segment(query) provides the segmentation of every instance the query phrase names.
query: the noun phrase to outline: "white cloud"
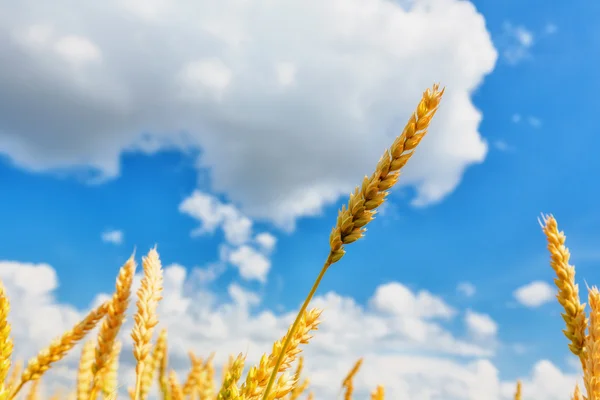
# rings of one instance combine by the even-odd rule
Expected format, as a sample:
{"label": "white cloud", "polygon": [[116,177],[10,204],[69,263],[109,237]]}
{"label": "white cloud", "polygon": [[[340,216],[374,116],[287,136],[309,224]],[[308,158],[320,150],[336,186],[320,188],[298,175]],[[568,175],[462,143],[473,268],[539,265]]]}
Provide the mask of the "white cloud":
{"label": "white cloud", "polygon": [[539,128],[541,125],[541,121],[539,118],[531,116],[529,116],[527,120],[530,125],[535,128]]}
{"label": "white cloud", "polygon": [[514,65],[526,59],[531,57],[530,50],[534,43],[534,36],[532,32],[523,26],[516,26],[507,21],[503,26],[503,36],[500,38],[501,46],[503,50],[502,54],[505,60],[510,64]]}
{"label": "white cloud", "polygon": [[195,235],[199,235],[207,233],[213,233],[218,227],[222,227],[226,238],[229,243],[236,245],[244,244],[250,239],[252,228],[252,221],[231,204],[223,204],[215,197],[205,193],[196,190],[180,204],[179,211],[188,215],[200,221],[202,225],[192,233]]}
{"label": "white cloud", "polygon": [[498,328],[497,324],[489,315],[475,312],[471,310],[467,310],[465,314],[464,320],[468,329],[474,336],[481,337],[488,336],[492,336],[496,335]]}
{"label": "white cloud", "polygon": [[[507,400],[513,397],[515,382],[500,381],[498,370],[488,358],[490,351],[466,339],[454,336],[443,326],[426,315],[410,312],[383,314],[379,310],[358,305],[353,299],[330,292],[315,299],[314,305],[325,309],[322,324],[309,345],[304,347],[306,355],[306,369],[317,398],[335,398],[338,392],[338,384],[356,359],[364,355],[365,361],[355,381],[357,397],[364,398],[378,383],[386,386],[386,397],[394,399],[409,398],[417,400],[440,398],[451,400]],[[164,268],[164,298],[159,308],[159,327],[167,327],[169,331],[170,368],[174,368],[183,380],[188,368],[187,354],[190,350],[203,357],[215,351],[216,370],[220,371],[229,354],[239,352],[248,353],[248,366],[257,363],[262,352],[270,351],[273,341],[284,333],[294,317],[293,313],[276,314],[267,307],[262,311],[253,311],[261,300],[259,295],[235,283],[229,285],[227,298],[194,286],[187,277],[186,269],[176,264]],[[15,342],[15,358],[26,359],[48,344],[50,340],[76,323],[87,312],[57,302],[53,292],[59,283],[54,269],[47,264],[29,264],[0,261],[0,276],[10,297],[14,299],[10,316]],[[530,376],[524,377],[524,398],[535,398],[539,400],[555,400],[569,398],[576,380],[575,376],[566,374],[548,361],[542,360],[534,365]],[[69,390],[73,387],[80,349],[78,345],[66,359],[57,363],[43,380],[45,393],[52,393],[56,387]],[[127,396],[126,389],[134,383],[134,365],[129,334],[133,320],[128,316],[121,337],[124,342],[120,371],[121,396]],[[97,304],[109,295],[101,294],[92,303]],[[141,276],[136,274],[134,290],[139,285]],[[409,293],[408,298],[419,299],[419,294]],[[135,303],[131,301],[129,313],[134,311]],[[370,302],[380,296],[378,289]],[[421,337],[414,336],[414,329],[418,330]]]}
{"label": "white cloud", "polygon": [[264,232],[257,235],[256,234],[255,240],[260,246],[263,250],[267,252],[271,252],[274,248],[276,244],[277,240],[274,236],[266,232]]}
{"label": "white cloud", "polygon": [[392,282],[378,287],[374,296],[371,302],[372,306],[379,311],[395,315],[401,315],[412,316],[422,318],[450,318],[454,316],[456,312],[453,308],[449,306],[439,298],[426,291],[421,291],[416,295],[405,286],[396,282]]}
{"label": "white cloud", "polygon": [[270,260],[260,253],[251,247],[247,246],[242,246],[229,253],[228,261],[236,267],[238,268],[241,277],[248,280],[257,280],[264,283],[266,279],[271,266]]}
{"label": "white cloud", "polygon": [[457,285],[457,291],[467,297],[471,297],[475,295],[476,291],[476,288],[472,283],[468,282],[462,282]]}
{"label": "white cloud", "polygon": [[110,243],[118,245],[123,243],[124,237],[124,233],[120,230],[108,230],[110,231],[106,231],[101,234],[101,238],[103,242]]}
{"label": "white cloud", "polygon": [[496,149],[503,152],[509,152],[514,150],[514,148],[505,141],[503,140],[495,140],[493,144]]}
{"label": "white cloud", "polygon": [[544,28],[544,33],[548,35],[550,35],[554,34],[558,31],[558,27],[553,23],[550,22],[546,24]]}
{"label": "white cloud", "polygon": [[[322,0],[291,0],[287,2],[225,0],[221,1],[107,0],[100,12],[91,4],[56,0],[41,12],[37,1],[25,0],[5,5],[0,23],[0,54],[5,61],[0,70],[0,91],[6,100],[0,110],[0,150],[18,166],[33,171],[82,170],[96,183],[120,174],[120,157],[125,151],[170,148],[201,150],[197,166],[210,172],[211,191],[228,196],[248,218],[270,221],[291,230],[297,217],[315,215],[357,185],[356,178],[371,171],[384,148],[391,144],[391,132],[398,133],[418,102],[422,91],[436,80],[449,87],[429,134],[405,170],[400,185],[414,185],[416,190],[415,206],[438,202],[455,189],[468,165],[484,161],[488,146],[478,132],[482,116],[469,97],[495,65],[497,56],[483,17],[470,2],[458,0],[432,0],[400,3],[381,0],[333,0],[324,7]],[[77,59],[78,69],[64,67]]]}
{"label": "white cloud", "polygon": [[553,300],[556,290],[551,285],[546,282],[540,281],[534,281],[515,290],[513,294],[516,300],[521,304],[527,307],[533,308],[538,307]]}
{"label": "white cloud", "polygon": [[510,118],[512,122],[517,124],[524,120],[532,127],[534,128],[538,128],[542,126],[542,121],[538,118],[534,116],[528,115],[530,116],[525,117],[519,114],[512,114],[514,115]]}

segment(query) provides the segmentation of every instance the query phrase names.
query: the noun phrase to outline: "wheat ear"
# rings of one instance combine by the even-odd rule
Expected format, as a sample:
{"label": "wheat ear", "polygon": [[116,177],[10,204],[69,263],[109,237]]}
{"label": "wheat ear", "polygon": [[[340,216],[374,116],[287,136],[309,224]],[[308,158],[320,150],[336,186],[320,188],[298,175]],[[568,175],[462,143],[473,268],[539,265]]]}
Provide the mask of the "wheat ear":
{"label": "wheat ear", "polygon": [[110,303],[106,302],[90,312],[86,317],[70,330],[64,333],[61,337],[54,340],[47,348],[43,350],[35,357],[30,360],[21,375],[20,381],[16,388],[12,393],[10,398],[14,398],[26,382],[31,381],[37,381],[50,367],[54,363],[60,360],[80,341],[93,329],[106,314]]}
{"label": "wheat ear", "polygon": [[41,381],[42,380],[38,379],[33,382],[33,383],[30,388],[30,389],[25,398],[25,400],[38,400],[40,399],[39,386]]}
{"label": "wheat ear", "polygon": [[10,386],[5,386],[5,381],[11,366],[11,360],[13,349],[13,342],[10,335],[11,333],[11,326],[8,320],[8,316],[10,311],[10,304],[1,281],[0,282],[0,400],[6,400],[10,395]]}
{"label": "wheat ear", "polygon": [[136,265],[133,253],[121,268],[116,281],[116,287],[108,311],[107,316],[103,322],[99,330],[95,352],[95,359],[93,367],[94,379],[90,396],[90,400],[96,400],[98,390],[101,389],[100,384],[102,380],[102,375],[105,374],[117,336],[124,321],[129,302]]}
{"label": "wheat ear", "polygon": [[166,331],[163,329],[160,333],[155,344],[152,354],[149,357],[149,363],[148,367],[144,369],[140,390],[140,399],[145,400],[148,396],[149,391],[151,387],[154,376],[160,365],[163,357],[166,346]]}
{"label": "wheat ear", "polygon": [[184,395],[180,384],[177,378],[175,371],[171,371],[169,375],[169,379],[170,391],[172,400],[184,400],[185,396]]}
{"label": "wheat ear", "polygon": [[[300,384],[296,384],[290,393],[289,400],[295,400],[299,399],[300,395],[306,390],[310,382],[308,378],[305,378]],[[294,381],[298,383],[300,382],[302,372],[304,363],[304,358],[299,356],[297,367],[294,376]]]}
{"label": "wheat ear", "polygon": [[200,399],[215,399],[215,393],[214,370],[213,362],[214,352],[204,364],[204,371],[203,377],[204,379],[200,388],[199,387]]}
{"label": "wheat ear", "polygon": [[23,368],[24,364],[23,360],[17,360],[12,367],[12,370],[8,379],[8,383],[7,383],[6,387],[11,393],[15,386],[16,386]]}
{"label": "wheat ear", "polygon": [[586,400],[584,396],[583,396],[581,392],[578,384],[576,384],[575,387],[573,395],[571,398],[571,400]]}
{"label": "wheat ear", "polygon": [[516,389],[514,397],[514,400],[522,400],[522,382],[519,380],[517,380]]}
{"label": "wheat ear", "polygon": [[589,317],[588,334],[585,341],[585,366],[583,379],[586,389],[588,400],[600,400],[600,294],[597,287],[592,287],[589,291],[588,301],[590,308]]}
{"label": "wheat ear", "polygon": [[[305,300],[292,326],[291,331],[295,330],[302,316],[318,287],[325,273],[330,266],[341,259],[345,253],[343,246],[359,239],[366,231],[365,227],[374,217],[375,211],[384,201],[390,188],[397,182],[401,169],[412,156],[415,149],[427,132],[428,127],[439,106],[444,90],[439,91],[439,85],[435,84],[432,88],[425,91],[419,104],[404,129],[401,135],[397,137],[390,149],[386,149],[378,163],[375,172],[369,177],[365,177],[361,188],[357,188],[350,196],[348,206],[341,209],[338,214],[337,222],[330,235],[330,251],[326,261]],[[283,360],[284,355],[291,339],[291,334],[290,339],[283,344],[283,348],[266,388],[264,392],[263,400],[268,400],[270,391],[276,379],[277,371]]]}
{"label": "wheat ear", "polygon": [[78,370],[76,388],[77,400],[88,400],[91,392],[91,387],[93,380],[92,366],[94,361],[94,355],[95,343],[92,339],[84,343],[81,354]]}
{"label": "wheat ear", "polygon": [[[311,338],[310,332],[317,329],[320,322],[318,319],[322,311],[318,309],[313,309],[304,312],[294,332],[291,327],[285,335],[279,340],[274,343],[272,351],[269,356],[263,355],[258,365],[251,368],[241,389],[242,396],[247,400],[253,400],[257,399],[264,393],[266,385],[270,376],[276,375],[287,370],[300,352],[299,345],[308,343]],[[286,391],[292,380],[287,376],[278,380],[274,393],[275,398],[280,398],[286,395]],[[284,351],[284,343],[289,343],[289,346]],[[281,360],[278,366],[277,360]],[[271,396],[266,399],[271,400]]]}
{"label": "wheat ear", "polygon": [[119,361],[122,345],[120,341],[116,340],[114,343],[109,359],[106,365],[105,371],[100,377],[99,386],[102,392],[104,399],[107,400],[114,394],[117,392],[118,384],[118,375]]}
{"label": "wheat ear", "polygon": [[344,400],[351,400],[354,389],[353,382],[354,376],[356,375],[362,364],[363,360],[364,359],[360,358],[356,362],[353,367],[345,378],[342,383],[342,387],[346,389],[345,393]]}
{"label": "wheat ear", "polygon": [[[164,328],[160,333],[157,340],[157,355],[155,356],[159,359],[158,366],[158,381],[160,389],[162,396],[162,400],[169,400],[169,384],[168,379],[166,373],[168,366],[168,349],[167,332]],[[160,348],[160,353],[158,350]]]}
{"label": "wheat ear", "polygon": [[143,371],[146,366],[148,356],[150,352],[152,336],[154,328],[158,323],[157,310],[158,304],[161,299],[163,278],[160,259],[156,248],[152,248],[143,260],[143,265],[144,275],[141,282],[141,286],[137,293],[138,297],[137,306],[137,312],[134,317],[135,322],[131,336],[134,342],[133,354],[137,362],[136,369],[136,383],[134,395],[134,400],[139,400]]}
{"label": "wheat ear", "polygon": [[562,231],[559,231],[556,219],[551,215],[547,216],[542,216],[542,221],[540,221],[543,231],[547,238],[548,247],[551,257],[550,264],[557,276],[553,281],[558,288],[558,292],[557,299],[566,312],[561,314],[566,324],[566,330],[562,331],[570,341],[569,348],[571,352],[580,358],[584,370],[585,368],[585,361],[584,354],[587,319],[585,313],[585,304],[581,304],[578,290],[578,286],[575,282],[575,270],[573,266],[569,265],[570,254],[568,249],[565,245],[566,237]]}
{"label": "wheat ear", "polygon": [[196,357],[191,351],[187,353],[191,362],[191,367],[189,372],[187,378],[182,387],[182,391],[185,397],[191,396],[193,391],[197,389],[197,387],[200,383],[201,376],[203,371],[203,359]]}
{"label": "wheat ear", "polygon": [[242,400],[243,398],[240,394],[237,383],[242,375],[245,358],[241,353],[234,359],[230,357],[229,365],[224,375],[222,386],[217,396],[217,400]]}
{"label": "wheat ear", "polygon": [[384,387],[380,385],[378,385],[375,390],[371,393],[371,400],[384,400]]}

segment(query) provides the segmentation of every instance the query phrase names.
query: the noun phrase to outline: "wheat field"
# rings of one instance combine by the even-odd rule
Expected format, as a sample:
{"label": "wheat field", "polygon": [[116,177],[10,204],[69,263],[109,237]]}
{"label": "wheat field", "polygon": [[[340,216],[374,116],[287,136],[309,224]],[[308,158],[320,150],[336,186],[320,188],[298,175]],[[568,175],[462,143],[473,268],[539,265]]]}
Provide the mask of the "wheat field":
{"label": "wheat field", "polygon": [[[218,380],[213,361],[213,354],[200,358],[190,352],[190,369],[186,376],[180,376],[170,368],[168,331],[161,327],[157,309],[163,293],[163,269],[157,248],[151,249],[142,259],[143,278],[135,296],[134,326],[130,333],[136,365],[134,381],[125,382],[119,374],[119,360],[123,343],[118,339],[131,301],[136,265],[135,252],[120,268],[112,297],[91,311],[85,318],[52,342],[26,363],[12,359],[14,344],[11,337],[10,301],[0,281],[0,400],[53,398],[66,398],[79,400],[116,399],[121,387],[126,387],[132,400],[145,400],[156,387],[163,400],[233,400],[314,399],[310,385],[310,378],[303,375],[302,349],[316,335],[323,311],[310,305],[322,279],[330,267],[341,261],[346,252],[345,247],[363,237],[369,224],[400,177],[400,172],[426,134],[429,125],[441,102],[444,90],[436,85],[426,90],[402,132],[384,152],[371,175],[365,177],[350,195],[347,204],[341,208],[329,237],[329,252],[295,319],[288,329],[256,365],[246,365],[246,355],[242,352],[231,354]],[[548,243],[550,266],[554,270],[558,301],[564,310],[565,333],[570,351],[580,359],[584,388],[574,387],[572,400],[600,400],[600,292],[595,286],[590,288],[588,296],[589,315],[580,299],[578,286],[575,282],[575,268],[569,264],[570,253],[565,244],[565,234],[558,230],[557,220],[552,215],[543,215],[540,222]],[[70,393],[49,395],[40,391],[39,384],[47,371],[60,363],[78,344],[82,344],[75,386]],[[345,400],[353,399],[354,387],[353,380],[364,362],[361,357],[349,370],[346,377],[340,377],[339,390]],[[371,400],[384,400],[385,386],[372,387]],[[513,398],[522,399],[522,383],[518,381]]]}

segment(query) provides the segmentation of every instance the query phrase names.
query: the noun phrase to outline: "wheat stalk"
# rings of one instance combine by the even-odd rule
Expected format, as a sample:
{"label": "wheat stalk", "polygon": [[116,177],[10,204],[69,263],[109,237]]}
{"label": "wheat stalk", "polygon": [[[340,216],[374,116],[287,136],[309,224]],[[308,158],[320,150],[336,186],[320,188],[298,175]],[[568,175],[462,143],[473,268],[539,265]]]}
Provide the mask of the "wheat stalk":
{"label": "wheat stalk", "polygon": [[555,285],[559,288],[557,297],[558,301],[566,312],[561,314],[566,324],[566,330],[562,331],[570,341],[569,348],[573,354],[579,357],[582,364],[583,369],[585,369],[585,358],[584,354],[585,346],[585,333],[587,322],[585,311],[585,304],[581,304],[578,290],[578,286],[575,282],[575,270],[573,266],[569,265],[570,254],[568,248],[565,247],[566,236],[563,231],[559,231],[556,219],[551,215],[547,216],[542,216],[542,221],[539,221],[544,233],[547,237],[548,247],[551,257],[550,264],[557,276],[554,280]]}
{"label": "wheat stalk", "polygon": [[143,260],[143,265],[144,275],[141,282],[141,286],[137,293],[138,297],[137,306],[137,312],[134,317],[135,322],[131,336],[134,342],[133,354],[137,362],[136,369],[136,383],[134,395],[135,400],[139,399],[143,373],[151,347],[152,336],[154,328],[158,323],[157,310],[158,304],[161,299],[163,278],[160,259],[156,248],[152,248]]}
{"label": "wheat stalk", "polygon": [[121,268],[116,281],[116,287],[108,311],[106,319],[103,321],[98,334],[94,365],[92,369],[94,377],[91,393],[90,400],[96,400],[96,395],[102,380],[102,375],[106,373],[106,369],[113,349],[115,341],[125,318],[125,314],[129,304],[129,300],[136,266],[133,253]]}
{"label": "wheat stalk", "polygon": [[[439,106],[444,90],[439,91],[439,85],[433,85],[433,88],[425,91],[415,113],[410,118],[401,135],[397,137],[390,149],[386,149],[378,163],[375,172],[369,177],[365,177],[361,188],[357,188],[351,195],[347,207],[343,206],[338,215],[337,222],[330,235],[330,251],[326,261],[305,300],[291,328],[291,332],[295,331],[300,320],[309,303],[314,295],[324,275],[330,266],[341,259],[345,253],[344,245],[349,244],[361,238],[366,230],[365,226],[373,219],[377,208],[384,202],[390,188],[397,182],[401,169],[412,156],[415,149],[427,132],[427,128]],[[284,344],[264,392],[263,400],[268,400],[270,391],[276,379],[277,371],[283,360],[292,335]]]}

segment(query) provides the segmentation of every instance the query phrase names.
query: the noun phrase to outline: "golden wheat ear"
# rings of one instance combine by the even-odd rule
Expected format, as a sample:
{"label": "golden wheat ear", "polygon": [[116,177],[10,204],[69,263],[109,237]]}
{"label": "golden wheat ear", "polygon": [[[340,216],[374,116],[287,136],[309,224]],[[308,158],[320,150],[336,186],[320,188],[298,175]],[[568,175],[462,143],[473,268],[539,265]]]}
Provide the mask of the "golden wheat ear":
{"label": "golden wheat ear", "polygon": [[518,380],[516,385],[516,389],[514,397],[514,400],[521,400],[522,398],[522,382],[519,380]]}
{"label": "golden wheat ear", "polygon": [[296,384],[290,393],[289,400],[295,400],[299,399],[300,395],[305,392],[308,387],[310,383],[310,379],[306,378],[301,383],[301,378],[304,362],[304,358],[299,356],[297,367],[294,376],[294,380]]}
{"label": "golden wheat ear", "polygon": [[[428,89],[424,92],[416,110],[410,118],[403,131],[395,140],[390,149],[386,149],[380,159],[373,174],[369,177],[365,177],[360,188],[358,187],[351,193],[347,206],[343,206],[339,212],[336,223],[329,237],[330,251],[326,260],[309,293],[303,303],[290,329],[292,333],[297,329],[298,324],[316,291],[324,275],[329,267],[340,260],[345,254],[344,246],[357,240],[363,236],[366,231],[366,225],[373,219],[377,209],[385,200],[388,194],[388,190],[394,186],[398,180],[401,170],[412,156],[415,149],[426,134],[430,123],[439,106],[444,90],[439,91],[439,85],[435,84],[432,89]],[[269,400],[277,375],[293,334],[291,334],[284,343],[264,391],[263,400]]]}
{"label": "golden wheat ear", "polygon": [[163,278],[161,262],[156,248],[152,248],[143,260],[142,265],[143,265],[144,275],[141,282],[141,286],[137,293],[138,298],[137,305],[137,312],[134,317],[135,322],[133,330],[131,335],[133,339],[134,345],[133,353],[137,362],[136,369],[136,383],[134,395],[134,400],[139,400],[144,370],[147,366],[151,347],[151,342],[154,328],[158,323],[158,319],[157,310],[159,301],[162,299],[162,290]]}
{"label": "golden wheat ear", "polygon": [[245,358],[241,352],[234,360],[231,356],[230,361],[224,375],[222,386],[217,396],[217,400],[240,400],[245,399],[240,394],[237,383],[240,379],[244,368]]}
{"label": "golden wheat ear", "polygon": [[354,377],[357,373],[361,366],[364,358],[359,358],[356,362],[353,367],[345,378],[342,383],[342,388],[345,388],[344,400],[351,400],[354,389],[353,382]]}
{"label": "golden wheat ear", "polygon": [[371,400],[384,400],[384,387],[380,385],[378,385],[375,390],[371,393]]}
{"label": "golden wheat ear", "polygon": [[10,304],[1,280],[0,282],[0,400],[6,400],[10,395],[10,384],[6,387],[6,379],[11,366],[11,360],[13,349],[13,342],[10,336],[11,330],[11,326],[8,320],[8,316],[10,311]]}
{"label": "golden wheat ear", "polygon": [[[263,395],[269,378],[272,374],[284,373],[288,369],[301,351],[299,344],[307,344],[312,337],[309,332],[317,329],[320,322],[319,319],[322,311],[317,308],[304,312],[297,327],[293,332],[291,327],[284,336],[273,344],[273,349],[269,356],[263,355],[258,366],[253,366],[248,373],[245,382],[241,388],[241,396],[246,400],[257,400]],[[283,374],[276,383],[274,394],[275,398],[280,398],[291,391],[291,385],[294,383],[293,378]],[[283,345],[287,340],[290,344],[284,352]],[[277,361],[282,354],[281,362],[277,368]]]}
{"label": "golden wheat ear", "polygon": [[107,369],[117,336],[124,321],[129,302],[136,266],[133,253],[121,268],[116,281],[116,287],[111,300],[107,315],[100,328],[97,339],[94,363],[92,368],[93,374],[93,383],[89,400],[96,400],[97,394],[100,389],[103,376],[107,373]]}
{"label": "golden wheat ear", "polygon": [[569,347],[572,353],[579,357],[582,364],[583,369],[585,369],[585,358],[584,354],[587,320],[585,312],[585,305],[580,302],[578,286],[575,282],[575,268],[569,264],[570,254],[568,249],[565,245],[566,237],[563,231],[559,231],[556,219],[551,215],[542,215],[542,220],[539,222],[547,239],[548,245],[547,247],[551,257],[550,264],[556,275],[554,282],[558,289],[557,300],[564,309],[565,312],[561,314],[566,324],[566,328],[563,332],[570,342]]}
{"label": "golden wheat ear", "polygon": [[11,394],[11,398],[14,398],[26,382],[39,380],[44,373],[50,368],[52,364],[64,358],[68,352],[92,330],[106,314],[109,307],[108,301],[90,312],[86,317],[70,330],[64,333],[61,337],[56,339],[45,349],[40,352],[33,358],[29,361],[21,375],[20,382]]}

